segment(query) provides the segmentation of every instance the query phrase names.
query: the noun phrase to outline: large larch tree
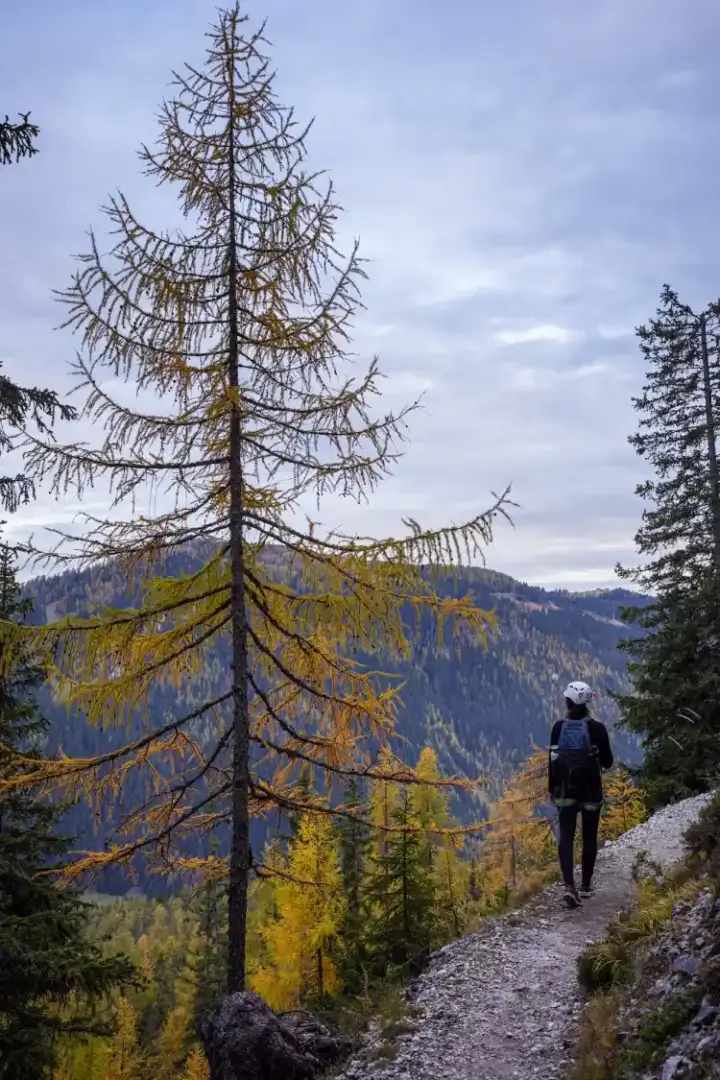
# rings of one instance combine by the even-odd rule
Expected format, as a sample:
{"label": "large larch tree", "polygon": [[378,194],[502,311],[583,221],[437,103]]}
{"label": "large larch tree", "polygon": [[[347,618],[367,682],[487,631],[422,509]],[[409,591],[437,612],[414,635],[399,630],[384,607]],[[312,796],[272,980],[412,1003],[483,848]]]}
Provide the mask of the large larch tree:
{"label": "large larch tree", "polygon": [[[145,715],[146,731],[121,748],[90,760],[61,759],[36,771],[33,780],[55,791],[102,801],[119,796],[125,776],[140,771],[148,775],[148,798],[125,814],[116,842],[77,861],[75,875],[146,855],[154,866],[202,870],[202,860],[183,858],[183,837],[230,822],[228,988],[244,986],[250,816],[304,809],[296,788],[300,769],[309,769],[315,786],[381,774],[406,785],[421,782],[411,768],[376,752],[392,740],[401,687],[379,671],[360,664],[354,655],[410,655],[415,618],[434,618],[461,640],[482,637],[493,618],[469,596],[441,597],[430,568],[477,557],[491,539],[493,519],[506,511],[504,495],[465,523],[434,531],[407,520],[400,536],[381,540],[342,534],[307,516],[330,493],[365,500],[397,460],[412,405],[397,414],[372,411],[381,378],[376,360],[358,374],[349,344],[364,272],[356,248],[343,258],[335,236],[339,211],[332,185],[308,166],[305,129],[278,100],[262,27],[253,33],[237,6],[218,16],[202,67],[187,67],[174,78],[174,96],[161,107],[158,145],[140,151],[147,174],[177,193],[182,219],[177,229],[157,231],[141,223],[122,194],[111,199],[106,212],[116,241],[106,253],[95,235],[63,300],[81,343],[74,369],[93,441],[61,446],[35,436],[28,452],[28,468],[36,481],[50,480],[58,497],[82,499],[94,485],[110,485],[115,507],[105,519],[88,515],[82,537],[58,536],[54,566],[91,565],[113,557],[130,576],[140,596],[136,608],[62,620],[31,634],[61,696],[94,723],[122,725],[130,715]],[[183,716],[149,717],[146,706],[148,688],[160,680],[191,683],[219,638],[230,642],[226,689]],[[203,568],[181,579],[162,576],[163,558],[189,544],[204,555]],[[348,813],[332,801],[327,813]]]}

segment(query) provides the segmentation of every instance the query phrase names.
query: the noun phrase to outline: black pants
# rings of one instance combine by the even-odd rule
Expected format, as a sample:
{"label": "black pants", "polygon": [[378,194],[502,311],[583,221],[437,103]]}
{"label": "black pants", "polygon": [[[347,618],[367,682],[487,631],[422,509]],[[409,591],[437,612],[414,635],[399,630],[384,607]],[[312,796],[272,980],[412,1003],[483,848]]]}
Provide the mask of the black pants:
{"label": "black pants", "polygon": [[600,818],[600,810],[586,810],[576,806],[558,808],[559,826],[558,851],[563,880],[566,885],[574,885],[574,841],[576,829],[577,815],[581,813],[582,823],[582,885],[587,887],[591,884],[598,848],[598,834]]}

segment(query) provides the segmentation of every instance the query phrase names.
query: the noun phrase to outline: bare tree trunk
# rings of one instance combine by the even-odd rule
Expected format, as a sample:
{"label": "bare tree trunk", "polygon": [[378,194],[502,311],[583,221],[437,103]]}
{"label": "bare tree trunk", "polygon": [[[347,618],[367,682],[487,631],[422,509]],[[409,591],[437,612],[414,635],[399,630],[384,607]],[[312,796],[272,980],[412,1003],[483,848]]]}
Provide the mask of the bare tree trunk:
{"label": "bare tree trunk", "polygon": [[232,838],[229,871],[228,924],[228,992],[235,993],[245,988],[247,906],[249,867],[249,720],[248,697],[248,635],[245,594],[243,539],[243,475],[241,451],[241,418],[238,398],[239,376],[239,355],[237,285],[238,272],[234,127],[235,101],[231,93],[231,106],[228,197],[229,201],[228,298],[229,331],[228,340],[228,383],[232,396],[230,422],[230,541],[232,618],[233,738]]}
{"label": "bare tree trunk", "polygon": [[700,317],[701,350],[702,354],[704,393],[706,410],[708,455],[711,507],[713,530],[714,552],[714,561],[716,569],[720,569],[720,482],[719,478],[716,445],[716,438],[707,337],[706,317],[703,313]]}

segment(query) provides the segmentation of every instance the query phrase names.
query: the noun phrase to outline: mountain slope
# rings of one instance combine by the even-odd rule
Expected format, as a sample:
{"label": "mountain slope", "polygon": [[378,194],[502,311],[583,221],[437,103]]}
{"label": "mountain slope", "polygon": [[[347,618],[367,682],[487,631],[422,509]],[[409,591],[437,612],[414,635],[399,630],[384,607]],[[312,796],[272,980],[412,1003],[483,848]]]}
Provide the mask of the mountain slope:
{"label": "mountain slope", "polygon": [[[465,645],[459,657],[453,647],[439,648],[435,628],[422,623],[417,631],[413,660],[398,665],[383,661],[383,667],[406,681],[398,725],[398,753],[413,761],[424,744],[433,746],[446,774],[488,775],[497,782],[529,754],[532,744],[546,745],[550,724],[560,711],[562,686],[572,678],[584,678],[599,691],[595,713],[612,726],[616,711],[606,691],[625,688],[624,660],[616,645],[627,632],[618,619],[619,605],[638,598],[619,589],[608,593],[574,594],[525,585],[494,572],[470,568],[456,576],[446,575],[439,587],[447,596],[473,592],[480,607],[497,609],[497,628],[486,648]],[[27,586],[35,604],[35,621],[51,621],[67,613],[82,613],[99,602],[122,608],[133,602],[125,579],[112,564],[92,571],[36,579]],[[51,745],[71,755],[91,755],[127,739],[126,730],[95,730],[44,692],[42,705],[51,723]],[[163,685],[154,689],[149,708],[154,715],[184,715],[202,700],[220,693],[227,686],[230,656],[226,642],[219,642],[198,684],[178,690]],[[93,827],[87,812],[75,807],[70,822],[84,846],[95,845],[106,837],[111,822],[101,820],[96,837],[89,835]],[[636,759],[638,746],[620,733],[615,738],[617,755]],[[168,573],[190,572],[197,563],[196,555],[177,555]],[[464,799],[455,808],[466,821],[483,814],[483,808]],[[141,793],[127,790],[128,808]]]}

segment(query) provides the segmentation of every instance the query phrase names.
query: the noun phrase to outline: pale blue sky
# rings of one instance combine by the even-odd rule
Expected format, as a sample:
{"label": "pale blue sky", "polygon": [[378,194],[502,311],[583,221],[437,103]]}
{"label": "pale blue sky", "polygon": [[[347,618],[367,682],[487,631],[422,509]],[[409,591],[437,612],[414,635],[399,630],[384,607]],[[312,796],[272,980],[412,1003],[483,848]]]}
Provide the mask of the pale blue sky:
{"label": "pale blue sky", "polygon": [[[625,440],[635,423],[630,398],[639,389],[643,369],[631,329],[653,312],[661,285],[667,280],[697,307],[720,295],[717,195],[720,8],[713,0],[506,0],[502,5],[481,0],[368,0],[354,5],[326,0],[252,0],[250,15],[268,18],[281,98],[317,121],[309,144],[313,164],[330,170],[345,210],[344,237],[358,236],[371,273],[355,345],[360,354],[379,353],[393,400],[426,386],[425,412],[415,418],[408,454],[368,509],[334,503],[322,518],[364,532],[395,532],[400,513],[434,524],[460,519],[510,480],[518,503],[515,531],[502,527],[487,561],[496,568],[542,584],[587,587],[612,583],[615,560],[630,558],[641,506],[632,493],[640,468]],[[154,115],[174,66],[201,59],[204,33],[217,6],[205,0],[134,0],[124,3],[37,0],[3,10],[0,61],[3,113],[31,109],[42,130],[39,157],[0,174],[0,355],[10,375],[63,388],[71,341],[52,330],[59,317],[49,289],[64,285],[90,224],[103,231],[99,205],[119,186],[142,214],[157,198],[138,171],[135,148],[154,136]],[[42,496],[15,526],[61,521],[69,510]]]}

